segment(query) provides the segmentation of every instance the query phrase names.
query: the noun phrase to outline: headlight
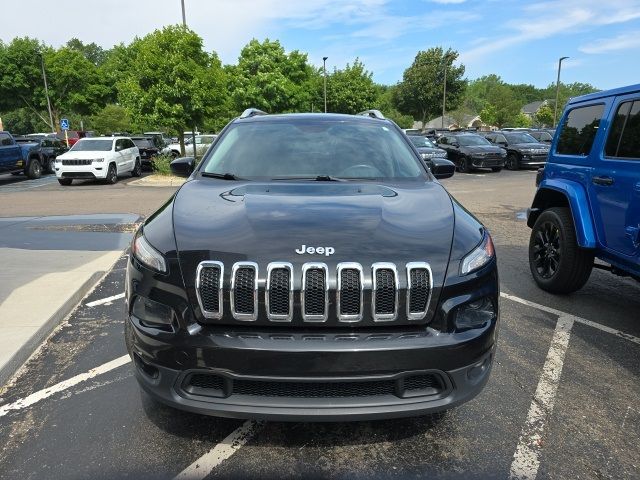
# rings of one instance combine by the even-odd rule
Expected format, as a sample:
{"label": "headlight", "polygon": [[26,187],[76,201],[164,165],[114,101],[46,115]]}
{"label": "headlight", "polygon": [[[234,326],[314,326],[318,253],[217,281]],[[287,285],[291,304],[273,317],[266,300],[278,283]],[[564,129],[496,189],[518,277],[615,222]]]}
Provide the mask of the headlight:
{"label": "headlight", "polygon": [[454,319],[457,330],[463,330],[475,328],[480,328],[484,326],[494,318],[496,314],[493,302],[489,297],[483,297],[483,298],[461,305],[456,309]]}
{"label": "headlight", "polygon": [[428,159],[432,157],[432,155],[430,154],[425,153],[421,153],[421,157],[424,159]]}
{"label": "headlight", "polygon": [[104,158],[97,158],[93,160],[94,162],[99,163],[104,162]]}
{"label": "headlight", "polygon": [[493,243],[489,234],[485,229],[484,237],[481,243],[462,260],[460,271],[461,275],[466,275],[483,267],[495,256],[495,252]]}
{"label": "headlight", "polygon": [[62,163],[62,160],[58,158],[56,158],[55,161],[56,164]]}
{"label": "headlight", "polygon": [[132,253],[139,262],[151,269],[163,273],[167,272],[165,258],[156,250],[152,247],[144,237],[141,230],[139,230],[132,244]]}

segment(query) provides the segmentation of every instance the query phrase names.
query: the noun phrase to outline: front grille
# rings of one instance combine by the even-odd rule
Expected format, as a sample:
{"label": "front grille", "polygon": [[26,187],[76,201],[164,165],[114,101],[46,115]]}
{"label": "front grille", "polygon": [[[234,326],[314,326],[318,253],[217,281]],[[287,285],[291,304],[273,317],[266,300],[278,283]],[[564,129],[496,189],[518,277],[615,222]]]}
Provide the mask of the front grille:
{"label": "front grille", "polygon": [[396,282],[397,273],[394,264],[378,263],[373,266],[373,306],[374,319],[378,321],[384,321],[395,320],[397,312],[397,280]]}
{"label": "front grille", "polygon": [[202,263],[198,266],[196,284],[196,291],[200,308],[206,318],[220,318],[222,314],[222,282],[224,267],[221,262],[208,261]]}
{"label": "front grille", "polygon": [[302,301],[303,319],[310,321],[325,321],[327,317],[328,303],[327,266],[323,264],[306,264],[303,270],[303,284]]}
{"label": "front grille", "polygon": [[268,266],[267,281],[266,304],[268,318],[273,321],[291,321],[292,317],[293,303],[293,268],[291,264],[285,263],[273,263]]}
{"label": "front grille", "polygon": [[426,263],[420,262],[412,262],[407,265],[408,290],[407,293],[407,315],[410,320],[420,320],[424,318],[428,309],[430,297],[432,280],[430,267]]}
{"label": "front grille", "polygon": [[363,378],[327,380],[313,380],[303,381],[293,380],[233,378],[215,373],[196,372],[187,375],[182,384],[182,389],[189,394],[216,397],[228,397],[234,395],[273,398],[283,397],[292,398],[326,399],[391,396],[402,398],[409,397],[437,395],[448,389],[439,373],[418,373],[411,375],[379,379]]}
{"label": "front grille", "polygon": [[231,296],[232,312],[235,319],[242,320],[253,320],[257,319],[257,283],[258,265],[252,262],[235,263],[232,272],[232,288]]}
{"label": "front grille", "polygon": [[321,398],[360,397],[387,395],[395,395],[395,381],[391,380],[369,381],[317,382],[286,382],[243,380],[234,380],[233,385],[233,393],[235,394],[265,397]]}
{"label": "front grille", "polygon": [[[231,275],[227,279],[231,286],[225,288],[223,263],[216,261],[204,261],[198,265],[196,280],[196,292],[200,309],[206,319],[225,319],[224,309],[231,307],[231,315],[235,320],[255,321],[263,314],[271,322],[292,322],[298,316],[302,322],[326,322],[330,314],[335,315],[339,323],[360,322],[367,316],[367,322],[397,321],[400,312],[403,320],[415,321],[424,319],[427,315],[433,284],[431,269],[427,262],[408,262],[401,282],[396,265],[392,263],[373,263],[367,281],[362,264],[350,262],[339,263],[332,280],[326,263],[305,263],[302,267],[302,275],[297,277],[292,264],[283,262],[273,262],[268,264],[264,283],[258,283],[259,274],[258,265],[253,262],[238,262],[233,264]],[[399,292],[403,293],[402,306],[399,301]],[[329,300],[335,298],[335,309]],[[300,295],[295,294],[296,288],[300,290]]]}
{"label": "front grille", "polygon": [[63,165],[72,166],[92,165],[92,160],[90,159],[72,159],[68,160],[63,160],[62,163]]}

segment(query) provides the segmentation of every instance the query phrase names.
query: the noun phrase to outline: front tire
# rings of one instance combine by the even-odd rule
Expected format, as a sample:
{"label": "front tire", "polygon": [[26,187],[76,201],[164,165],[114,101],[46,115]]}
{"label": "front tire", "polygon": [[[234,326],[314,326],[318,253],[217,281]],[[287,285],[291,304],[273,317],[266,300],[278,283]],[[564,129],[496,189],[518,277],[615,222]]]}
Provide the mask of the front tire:
{"label": "front tire", "polygon": [[109,184],[113,185],[113,184],[117,183],[118,179],[117,174],[117,170],[115,164],[110,164],[107,172],[106,183]]}
{"label": "front tire", "polygon": [[133,170],[131,172],[132,177],[140,177],[142,173],[142,168],[141,164],[140,159],[136,159]]}
{"label": "front tire", "polygon": [[58,178],[58,181],[60,185],[65,186],[69,186],[71,185],[73,180],[70,178]]}
{"label": "front tire", "polygon": [[569,208],[555,207],[542,212],[536,221],[532,230],[529,245],[529,262],[532,275],[539,287],[551,293],[562,294],[572,293],[582,288],[587,281],[593,267],[594,255],[592,251],[578,247],[573,219]]}
{"label": "front tire", "polygon": [[55,173],[55,158],[52,158],[48,160],[48,173]]}
{"label": "front tire", "polygon": [[517,155],[513,153],[512,153],[508,155],[506,163],[506,168],[509,170],[519,170],[520,168],[520,163],[519,159]]}
{"label": "front tire", "polygon": [[42,167],[40,163],[37,159],[32,159],[29,163],[28,168],[26,173],[29,179],[37,179],[41,177],[42,171]]}
{"label": "front tire", "polygon": [[460,166],[459,168],[462,173],[469,173],[471,170],[469,163],[469,160],[464,156],[463,155],[460,159]]}

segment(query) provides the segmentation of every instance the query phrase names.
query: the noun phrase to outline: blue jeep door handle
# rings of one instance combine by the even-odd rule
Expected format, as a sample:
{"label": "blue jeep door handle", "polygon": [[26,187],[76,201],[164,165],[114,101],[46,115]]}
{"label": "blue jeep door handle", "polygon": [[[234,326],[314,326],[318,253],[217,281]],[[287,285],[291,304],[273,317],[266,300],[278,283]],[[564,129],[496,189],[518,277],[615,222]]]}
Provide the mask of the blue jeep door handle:
{"label": "blue jeep door handle", "polygon": [[592,183],[597,185],[606,186],[610,186],[614,184],[614,180],[612,177],[602,176],[596,176],[592,177]]}

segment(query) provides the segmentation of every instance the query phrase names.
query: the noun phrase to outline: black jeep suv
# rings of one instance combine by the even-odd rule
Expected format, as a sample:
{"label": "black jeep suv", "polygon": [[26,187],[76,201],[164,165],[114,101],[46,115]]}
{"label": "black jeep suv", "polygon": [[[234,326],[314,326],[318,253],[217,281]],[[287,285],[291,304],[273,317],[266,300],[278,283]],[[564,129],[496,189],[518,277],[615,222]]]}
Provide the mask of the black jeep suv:
{"label": "black jeep suv", "polygon": [[464,173],[469,173],[475,168],[490,168],[495,172],[500,172],[505,164],[506,153],[504,149],[493,145],[483,137],[474,133],[462,133],[458,134],[450,133],[441,136],[438,140],[438,147],[447,151],[447,158],[454,162],[457,168]]}
{"label": "black jeep suv", "polygon": [[523,167],[543,166],[546,162],[549,151],[549,144],[539,142],[527,132],[509,131],[497,131],[484,135],[490,142],[503,147],[507,152],[506,168],[512,170],[517,170]]}
{"label": "black jeep suv", "polygon": [[[267,115],[252,108],[226,126],[218,140],[178,192],[139,229],[134,238],[126,272],[126,342],[140,385],[155,399],[184,410],[219,416],[288,420],[349,420],[413,416],[446,410],[474,398],[487,382],[495,350],[499,286],[493,243],[485,227],[450,196],[437,179],[440,167],[428,170],[418,152],[401,130],[375,110],[362,115],[312,114]],[[184,172],[191,159],[177,159],[173,171]]]}

